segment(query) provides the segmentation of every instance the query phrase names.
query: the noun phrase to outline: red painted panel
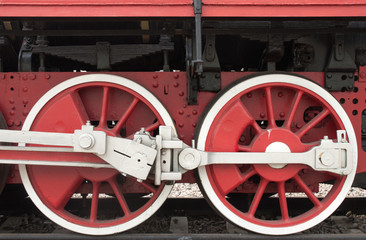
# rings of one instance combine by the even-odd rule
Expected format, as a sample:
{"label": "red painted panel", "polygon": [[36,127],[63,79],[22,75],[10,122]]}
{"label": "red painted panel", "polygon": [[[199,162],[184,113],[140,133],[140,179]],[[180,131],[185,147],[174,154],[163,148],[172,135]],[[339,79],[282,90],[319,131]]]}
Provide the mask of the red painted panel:
{"label": "red painted panel", "polygon": [[[109,0],[97,0],[93,1],[87,0],[38,0],[34,1],[28,0],[2,0],[0,3],[0,17],[194,17],[192,0],[131,0],[127,1]],[[206,17],[331,17],[366,16],[366,0],[350,0],[346,1],[340,0],[298,0],[294,1],[288,0],[275,1],[267,0],[252,0],[248,1],[238,0],[203,0],[203,16]]]}

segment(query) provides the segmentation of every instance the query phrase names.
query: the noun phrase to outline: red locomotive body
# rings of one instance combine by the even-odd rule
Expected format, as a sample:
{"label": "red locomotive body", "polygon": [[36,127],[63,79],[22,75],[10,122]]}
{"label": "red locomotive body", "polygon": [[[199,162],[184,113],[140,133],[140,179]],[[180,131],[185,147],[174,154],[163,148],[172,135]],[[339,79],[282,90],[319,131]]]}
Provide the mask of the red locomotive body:
{"label": "red locomotive body", "polygon": [[[187,0],[166,1],[162,0],[124,1],[103,0],[49,1],[1,0],[0,5],[0,75],[1,109],[0,157],[2,185],[23,183],[31,199],[44,214],[59,225],[79,233],[101,235],[123,232],[140,224],[148,218],[163,204],[175,182],[197,182],[206,198],[216,210],[231,222],[258,233],[279,235],[295,233],[309,228],[324,220],[340,205],[352,186],[365,188],[366,110],[366,23],[365,19],[366,1],[291,1]],[[295,200],[293,193],[309,199],[309,208],[304,212],[299,212],[287,203]],[[85,199],[81,212],[70,211],[69,203],[79,198]],[[270,212],[262,203],[270,196],[279,200]],[[114,201],[112,212],[98,203],[107,197]],[[320,187],[325,194],[318,195]]]}

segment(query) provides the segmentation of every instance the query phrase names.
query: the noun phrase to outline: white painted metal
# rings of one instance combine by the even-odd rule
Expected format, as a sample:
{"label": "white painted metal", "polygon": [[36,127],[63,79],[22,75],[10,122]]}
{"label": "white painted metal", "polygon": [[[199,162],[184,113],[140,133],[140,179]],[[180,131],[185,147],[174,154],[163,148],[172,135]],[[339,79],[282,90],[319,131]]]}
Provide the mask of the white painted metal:
{"label": "white painted metal", "polygon": [[[147,219],[159,209],[168,196],[173,186],[174,185],[165,185],[163,190],[152,205],[143,213],[127,222],[121,224],[108,227],[104,227],[98,228],[82,226],[68,221],[56,214],[44,204],[35,191],[29,179],[27,171],[26,165],[20,165],[19,168],[20,174],[25,188],[30,197],[37,207],[49,218],[56,223],[65,228],[75,232],[91,235],[105,235],[112,234],[128,230],[138,225]],[[151,103],[160,115],[167,126],[172,126],[175,134],[174,123],[167,111],[157,98],[144,88],[136,83],[125,78],[113,75],[105,74],[89,74],[70,79],[56,86],[45,94],[35,105],[30,112],[24,123],[22,130],[26,131],[30,130],[34,120],[39,112],[46,104],[49,101],[59,93],[71,87],[86,83],[97,82],[102,83],[110,83],[127,87],[138,93]]]}
{"label": "white painted metal", "polygon": [[219,111],[223,108],[226,103],[246,89],[262,84],[272,83],[289,84],[305,88],[311,91],[313,95],[322,98],[330,104],[342,121],[348,136],[349,142],[352,147],[352,170],[347,176],[342,189],[334,200],[325,210],[315,217],[299,224],[285,227],[269,227],[253,223],[245,220],[234,213],[224,204],[216,194],[211,185],[206,171],[206,167],[202,167],[198,168],[199,177],[205,192],[217,210],[228,219],[240,227],[248,229],[251,231],[264,234],[279,235],[291,234],[305,230],[314,226],[322,221],[332,214],[342,202],[346,196],[348,191],[351,187],[356,172],[358,155],[357,154],[357,143],[356,138],[352,124],[343,108],[332,95],[320,86],[304,78],[292,75],[280,74],[268,74],[253,77],[253,78],[241,82],[234,86],[221,96],[212,107],[207,114],[202,124],[197,141],[197,149],[204,151],[205,149],[207,135],[211,125]]}

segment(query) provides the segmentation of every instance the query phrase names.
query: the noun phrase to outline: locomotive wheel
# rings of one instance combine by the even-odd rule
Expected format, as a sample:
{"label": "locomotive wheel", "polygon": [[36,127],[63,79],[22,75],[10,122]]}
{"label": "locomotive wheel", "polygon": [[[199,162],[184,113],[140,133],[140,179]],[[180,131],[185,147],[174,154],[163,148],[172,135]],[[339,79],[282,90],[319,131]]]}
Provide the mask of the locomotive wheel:
{"label": "locomotive wheel", "polygon": [[[168,196],[172,188],[171,184],[154,185],[151,178],[141,182],[134,178],[121,175],[117,170],[108,168],[95,169],[82,167],[34,166],[20,165],[20,172],[23,183],[31,199],[46,216],[63,227],[76,232],[93,235],[103,235],[121,232],[132,228],[146,220],[161,206]],[[132,138],[135,132],[143,127],[153,135],[160,125],[174,126],[173,122],[165,108],[153,95],[140,85],[121,77],[104,74],[91,74],[73,78],[60,84],[49,91],[38,101],[29,114],[24,124],[23,130],[71,133],[90,120],[97,130],[105,131],[109,136]],[[87,158],[88,162],[105,162],[94,154],[72,153],[65,156],[76,159]]]}
{"label": "locomotive wheel", "polygon": [[[298,76],[283,74],[266,74],[240,80],[232,84],[215,97],[197,129],[197,148],[201,150],[227,152],[305,152],[315,145],[319,145],[321,139],[326,135],[331,139],[336,139],[336,130],[346,130],[349,142],[353,145],[353,171],[346,176],[316,171],[304,165],[298,164],[278,165],[272,164],[216,165],[200,167],[198,171],[200,185],[207,199],[216,210],[233,223],[243,228],[262,234],[281,235],[299,232],[307,229],[319,223],[329,216],[342,202],[351,186],[355,175],[357,162],[357,145],[354,131],[351,123],[346,113],[334,97],[318,85],[308,80]],[[292,193],[308,199],[305,209],[299,212],[298,198],[291,198]],[[325,190],[325,197],[318,197],[316,193],[321,184],[326,182],[329,189]],[[238,201],[237,196],[242,196],[242,200]]]}

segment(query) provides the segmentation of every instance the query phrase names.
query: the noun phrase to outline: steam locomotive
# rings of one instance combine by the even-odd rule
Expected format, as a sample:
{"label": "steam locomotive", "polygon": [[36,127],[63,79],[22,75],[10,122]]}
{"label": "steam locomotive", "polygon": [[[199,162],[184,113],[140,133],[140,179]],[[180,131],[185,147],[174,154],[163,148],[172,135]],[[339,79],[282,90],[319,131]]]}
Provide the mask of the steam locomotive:
{"label": "steam locomotive", "polygon": [[[43,214],[61,226],[79,233],[94,235],[105,235],[123,232],[141,224],[158,210],[167,198],[174,184],[178,182],[198,183],[208,202],[227,220],[241,227],[260,234],[283,235],[303,231],[323,221],[338,208],[352,186],[366,188],[366,152],[366,39],[366,0],[322,0],[273,1],[265,0],[131,0],[127,1],[105,0],[0,0],[0,7],[0,143],[0,187],[23,184],[30,198]],[[299,196],[308,200],[306,211],[295,206]],[[79,212],[70,206],[80,201]],[[268,208],[267,199],[274,199],[275,204]],[[106,199],[111,202],[108,206],[100,203]]]}

